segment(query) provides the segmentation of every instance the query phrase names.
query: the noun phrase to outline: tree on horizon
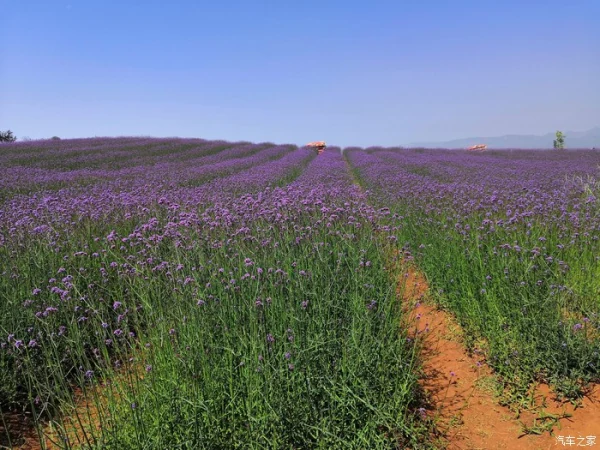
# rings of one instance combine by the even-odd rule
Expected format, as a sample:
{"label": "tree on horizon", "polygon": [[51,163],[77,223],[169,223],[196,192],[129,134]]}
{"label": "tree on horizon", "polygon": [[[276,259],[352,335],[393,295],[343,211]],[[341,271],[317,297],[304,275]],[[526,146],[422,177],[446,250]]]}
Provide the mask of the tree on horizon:
{"label": "tree on horizon", "polygon": [[8,130],[4,132],[0,131],[0,142],[15,142],[17,138],[14,135],[11,130]]}

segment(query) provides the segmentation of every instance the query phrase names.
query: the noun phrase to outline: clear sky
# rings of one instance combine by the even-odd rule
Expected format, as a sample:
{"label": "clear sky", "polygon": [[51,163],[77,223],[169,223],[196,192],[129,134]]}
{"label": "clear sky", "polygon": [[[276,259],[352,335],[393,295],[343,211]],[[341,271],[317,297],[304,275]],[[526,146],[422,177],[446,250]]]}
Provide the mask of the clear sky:
{"label": "clear sky", "polygon": [[43,0],[0,0],[0,130],[11,129],[17,136],[30,138],[150,135],[302,144],[315,139],[342,146],[399,145],[414,142],[509,134],[543,134],[558,129],[580,131],[600,125],[600,0],[359,1],[295,0],[261,1]]}

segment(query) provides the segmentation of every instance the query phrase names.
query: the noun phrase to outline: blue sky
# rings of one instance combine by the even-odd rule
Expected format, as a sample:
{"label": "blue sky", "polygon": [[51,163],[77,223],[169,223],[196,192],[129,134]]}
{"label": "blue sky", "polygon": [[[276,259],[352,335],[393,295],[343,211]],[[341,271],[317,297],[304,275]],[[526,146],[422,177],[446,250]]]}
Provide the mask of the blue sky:
{"label": "blue sky", "polygon": [[315,139],[342,146],[399,145],[413,142],[508,134],[541,134],[558,129],[580,131],[600,125],[600,0],[541,1],[326,1],[218,1],[0,0],[2,15],[0,30],[0,130],[10,129],[19,137],[41,138],[140,135],[193,137],[303,144]]}

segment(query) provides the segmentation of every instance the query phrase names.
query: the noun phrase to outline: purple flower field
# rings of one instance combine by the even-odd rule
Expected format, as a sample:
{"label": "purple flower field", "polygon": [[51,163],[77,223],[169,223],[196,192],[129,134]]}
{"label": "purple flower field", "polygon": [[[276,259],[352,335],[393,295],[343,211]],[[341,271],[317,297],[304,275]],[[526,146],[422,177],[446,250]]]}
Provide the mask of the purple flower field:
{"label": "purple flower field", "polygon": [[[509,399],[524,393],[533,380],[545,380],[567,397],[575,398],[599,378],[600,353],[600,228],[599,151],[493,151],[477,154],[445,150],[366,149],[329,147],[323,154],[289,144],[207,141],[199,139],[99,138],[0,145],[0,409],[3,418],[25,413],[38,425],[36,440],[60,448],[243,448],[250,441],[260,448],[407,448],[428,441],[434,426],[424,413],[420,388],[418,346],[401,326],[403,316],[388,256],[398,249],[411,256],[430,282],[434,300],[452,312],[466,331],[470,348],[476,348],[506,384]],[[3,424],[1,446],[22,438]],[[87,412],[73,408],[83,394]]]}
{"label": "purple flower field", "polygon": [[566,397],[582,395],[585,383],[599,381],[600,353],[600,191],[596,180],[600,174],[600,152],[591,150],[557,151],[493,151],[477,154],[445,150],[407,150],[372,148],[366,150],[348,149],[348,158],[365,186],[370,190],[372,204],[388,207],[402,219],[397,231],[399,242],[412,250],[419,266],[425,273],[439,302],[452,310],[468,333],[471,348],[485,353],[488,363],[511,384],[511,396],[523,395],[531,382],[542,380],[552,384]]}

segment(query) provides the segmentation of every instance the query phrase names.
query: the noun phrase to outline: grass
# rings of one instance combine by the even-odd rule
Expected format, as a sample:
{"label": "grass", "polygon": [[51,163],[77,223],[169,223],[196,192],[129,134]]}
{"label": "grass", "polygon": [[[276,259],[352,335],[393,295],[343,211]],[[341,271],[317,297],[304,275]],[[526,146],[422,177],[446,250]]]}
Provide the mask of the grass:
{"label": "grass", "polygon": [[[141,364],[152,369],[133,383],[124,383],[113,387],[125,401],[109,405],[108,410],[119,432],[112,440],[108,431],[104,448],[144,448],[153,443],[158,449],[182,445],[197,448],[247,448],[250,441],[255,448],[361,448],[370,443],[371,448],[383,448],[395,439],[382,437],[379,427],[401,434],[408,432],[402,426],[417,382],[411,372],[414,361],[410,348],[405,348],[398,329],[399,312],[379,260],[374,260],[373,271],[358,273],[346,269],[361,258],[378,258],[378,248],[366,237],[360,237],[340,253],[340,243],[330,239],[318,251],[309,244],[295,248],[281,247],[257,253],[255,248],[239,249],[242,254],[253,254],[253,270],[238,263],[233,268],[227,255],[211,254],[212,263],[236,274],[247,270],[258,278],[243,283],[239,291],[227,290],[229,280],[200,295],[206,303],[199,306],[193,302],[175,302],[179,307],[159,316],[161,320],[148,340],[149,348]],[[264,273],[264,281],[257,274],[256,267],[280,267],[289,275]],[[364,302],[367,297],[379,298],[383,305],[378,314],[369,310]],[[184,267],[190,258],[201,263],[208,256],[193,251],[180,256]],[[137,423],[162,423],[161,428],[150,428],[142,434],[134,433]],[[310,274],[310,283],[300,275],[298,268]],[[382,325],[380,315],[389,317],[389,323]],[[366,284],[377,286],[375,293]]]}
{"label": "grass", "polygon": [[[401,336],[399,306],[394,300],[394,287],[386,277],[378,248],[367,228],[359,236],[343,239],[319,231],[313,239],[324,244],[316,249],[312,242],[291,246],[294,235],[279,229],[256,234],[256,239],[279,239],[281,245],[259,249],[242,241],[217,250],[201,242],[181,251],[166,242],[145,256],[183,266],[177,277],[137,266],[133,278],[117,268],[101,278],[99,268],[126,264],[128,254],[91,243],[88,251],[103,256],[63,261],[63,257],[36,245],[13,260],[12,269],[30,282],[11,282],[3,277],[3,329],[11,325],[19,337],[28,331],[14,324],[32,325],[33,311],[51,303],[50,296],[39,298],[26,309],[8,299],[22,299],[43,282],[46,274],[63,270],[65,278],[84,266],[89,275],[74,278],[74,289],[83,300],[67,301],[90,317],[83,323],[70,307],[36,323],[28,335],[43,335],[38,348],[25,348],[22,358],[2,358],[13,370],[3,371],[3,398],[18,400],[21,393],[36,411],[39,402],[49,406],[68,401],[71,383],[84,386],[103,374],[109,377],[115,362],[132,356],[141,367],[150,368],[141,377],[112,384],[102,421],[101,448],[172,448],[183,445],[192,448],[245,448],[249,440],[258,448],[361,448],[371,442],[371,448],[385,448],[395,441],[410,440],[409,410],[415,397],[414,355]],[[353,268],[364,259],[371,261],[371,269],[356,272]],[[135,339],[113,335],[118,330],[135,333]],[[85,235],[69,236],[72,243],[85,241]],[[194,280],[183,287],[176,280],[189,277]],[[370,299],[377,299],[378,309],[368,309]],[[251,267],[244,263],[244,255],[253,258]],[[127,318],[119,321],[119,313],[129,310]],[[255,228],[268,230],[268,224],[257,224]],[[336,227],[344,235],[351,231]],[[382,428],[392,435],[382,436]]]}

